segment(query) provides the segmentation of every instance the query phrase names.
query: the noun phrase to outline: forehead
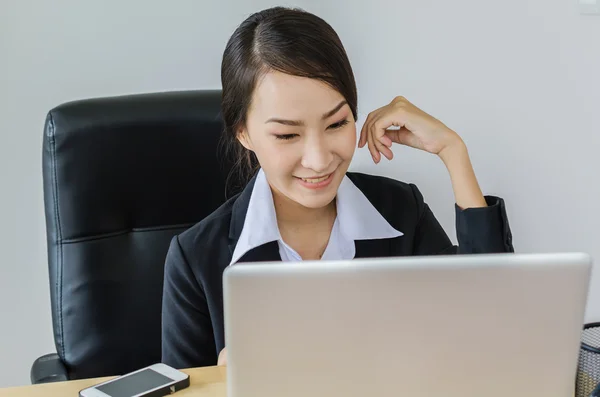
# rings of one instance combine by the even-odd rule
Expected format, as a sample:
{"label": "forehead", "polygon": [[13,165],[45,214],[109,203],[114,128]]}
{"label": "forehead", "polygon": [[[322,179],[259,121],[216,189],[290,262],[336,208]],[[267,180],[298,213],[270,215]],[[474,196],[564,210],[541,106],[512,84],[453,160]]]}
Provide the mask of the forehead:
{"label": "forehead", "polygon": [[326,112],[332,109],[344,99],[342,95],[325,83],[315,79],[290,75],[275,71],[271,71],[266,74],[258,81],[253,94],[251,111],[255,116],[267,118],[272,117],[281,117],[297,119],[320,118]]}

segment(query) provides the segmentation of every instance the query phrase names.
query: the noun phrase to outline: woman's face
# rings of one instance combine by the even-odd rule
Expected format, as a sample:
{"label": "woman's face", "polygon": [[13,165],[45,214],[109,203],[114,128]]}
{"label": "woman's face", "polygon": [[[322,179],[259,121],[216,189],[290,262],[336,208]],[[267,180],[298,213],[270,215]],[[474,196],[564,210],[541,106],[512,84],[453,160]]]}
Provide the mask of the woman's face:
{"label": "woman's face", "polygon": [[278,72],[270,72],[257,82],[245,125],[238,136],[244,146],[255,153],[271,187],[276,195],[281,195],[307,208],[315,209],[324,207],[331,203],[335,197],[339,186],[349,166],[356,147],[356,127],[354,118],[350,108],[341,94],[324,83],[314,79],[294,76]]}

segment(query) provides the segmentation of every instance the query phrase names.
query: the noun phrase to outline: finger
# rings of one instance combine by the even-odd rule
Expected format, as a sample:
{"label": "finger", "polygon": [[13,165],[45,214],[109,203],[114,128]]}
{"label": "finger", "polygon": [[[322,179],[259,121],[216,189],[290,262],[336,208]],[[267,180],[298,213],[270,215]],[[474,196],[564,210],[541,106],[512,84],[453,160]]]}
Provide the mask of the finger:
{"label": "finger", "polygon": [[365,121],[361,130],[359,141],[359,146],[357,147],[361,148],[364,147],[367,142],[367,140],[368,128],[372,120],[374,113],[375,112],[370,112]]}
{"label": "finger", "polygon": [[381,117],[384,113],[383,109],[378,109],[377,111],[373,112],[373,116],[368,127],[368,134],[367,134],[369,141],[369,149],[371,152],[374,162],[377,163],[379,162],[381,158],[379,149],[377,146],[378,140],[377,135],[378,137],[377,130],[377,126]]}
{"label": "finger", "polygon": [[390,148],[386,146],[379,140],[375,139],[375,144],[378,151],[382,154],[390,161],[393,157],[393,153]]}
{"label": "finger", "polygon": [[373,161],[377,164],[379,160],[378,152],[375,146],[375,143],[373,137],[373,130],[372,126],[369,126],[367,134],[368,146],[368,148],[371,154]]}
{"label": "finger", "polygon": [[377,122],[374,127],[374,134],[373,134],[375,146],[378,152],[382,154],[389,160],[393,159],[393,154],[390,148],[392,143],[390,138],[386,134],[386,130]]}
{"label": "finger", "polygon": [[418,149],[424,149],[421,141],[416,135],[406,128],[401,129],[396,131],[393,131],[394,135],[393,140],[398,143],[407,146]]}
{"label": "finger", "polygon": [[405,113],[400,111],[396,110],[393,112],[388,112],[377,120],[377,132],[376,136],[381,140],[384,145],[391,147],[395,139],[395,133],[403,129],[406,129],[405,124]]}
{"label": "finger", "polygon": [[378,117],[384,108],[379,108],[369,113],[366,120],[362,127],[359,142],[359,148],[363,148],[368,141],[368,134],[373,123]]}
{"label": "finger", "polygon": [[372,116],[372,112],[368,114],[366,119],[361,129],[360,136],[358,144],[358,147],[361,148],[366,144],[367,140],[368,126],[370,122]]}
{"label": "finger", "polygon": [[[385,130],[383,130],[383,134],[376,126],[375,128],[376,133],[373,138],[376,147],[378,152],[382,154],[390,161],[394,156],[394,154],[390,148],[392,140],[385,134]],[[385,144],[389,142],[389,146]],[[377,136],[381,134],[381,136]]]}
{"label": "finger", "polygon": [[388,135],[388,131],[394,131],[386,129],[384,134],[380,137],[379,136],[379,141],[388,148],[392,146],[393,142],[391,138]]}

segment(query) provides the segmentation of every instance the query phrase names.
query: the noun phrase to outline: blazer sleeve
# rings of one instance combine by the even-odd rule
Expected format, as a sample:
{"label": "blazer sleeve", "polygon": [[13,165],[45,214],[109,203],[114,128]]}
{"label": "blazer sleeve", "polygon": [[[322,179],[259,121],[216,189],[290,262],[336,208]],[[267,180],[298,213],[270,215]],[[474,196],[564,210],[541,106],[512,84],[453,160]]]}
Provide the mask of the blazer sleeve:
{"label": "blazer sleeve", "polygon": [[424,201],[421,194],[416,186],[411,185],[415,197],[420,218],[415,231],[414,250],[414,255],[453,254],[500,253],[514,252],[512,241],[512,236],[507,217],[504,200],[493,196],[485,196],[488,207],[463,209],[455,205],[458,246],[454,246],[428,206]]}
{"label": "blazer sleeve", "polygon": [[198,282],[187,261],[176,236],[172,241],[166,257],[162,309],[162,362],[177,369],[215,365],[217,361],[217,356],[213,330],[206,299],[203,289]]}

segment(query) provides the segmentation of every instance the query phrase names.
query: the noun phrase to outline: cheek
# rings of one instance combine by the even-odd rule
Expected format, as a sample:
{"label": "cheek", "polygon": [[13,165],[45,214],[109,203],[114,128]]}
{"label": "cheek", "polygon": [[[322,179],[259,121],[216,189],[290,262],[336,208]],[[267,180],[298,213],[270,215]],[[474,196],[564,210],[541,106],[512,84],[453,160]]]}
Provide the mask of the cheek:
{"label": "cheek", "polygon": [[298,150],[297,149],[299,145],[293,145],[283,144],[275,140],[270,141],[265,141],[255,149],[255,153],[262,168],[270,174],[272,175],[288,173],[291,169],[295,168],[299,160]]}
{"label": "cheek", "polygon": [[335,143],[336,153],[344,160],[349,160],[353,157],[357,142],[356,131],[355,124],[351,127],[347,128],[339,133],[335,138]]}

